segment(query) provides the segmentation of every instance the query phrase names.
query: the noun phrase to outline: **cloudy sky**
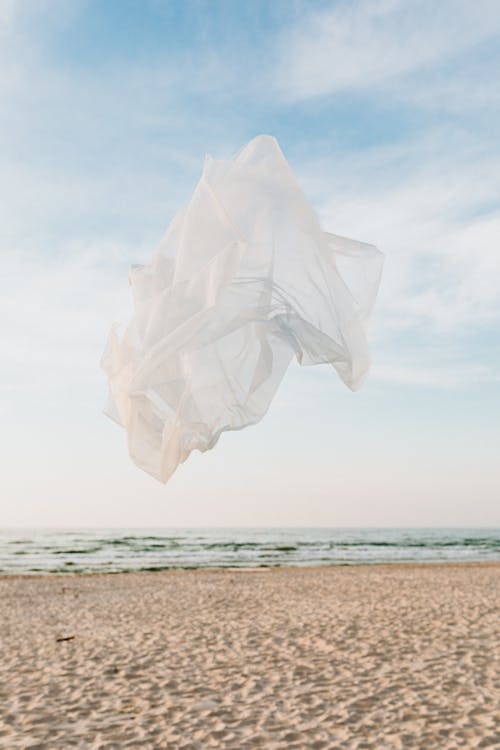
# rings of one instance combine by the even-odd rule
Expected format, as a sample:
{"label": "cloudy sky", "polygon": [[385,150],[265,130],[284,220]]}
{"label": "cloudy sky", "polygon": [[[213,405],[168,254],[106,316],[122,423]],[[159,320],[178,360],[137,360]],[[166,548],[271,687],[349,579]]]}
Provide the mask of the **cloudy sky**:
{"label": "cloudy sky", "polygon": [[[25,526],[320,525],[500,525],[500,2],[493,0],[362,0],[319,2],[312,0],[148,0],[0,0],[0,239],[1,431],[0,524]],[[350,393],[330,368],[291,368],[268,415],[259,425],[223,436],[213,452],[192,455],[165,487],[137,469],[127,456],[124,432],[102,414],[107,386],[98,364],[111,322],[128,320],[131,308],[127,278],[129,264],[148,261],[175,212],[187,202],[201,172],[204,154],[228,158],[259,132],[275,135],[327,230],[376,244],[386,255],[384,278],[369,335],[374,367],[360,392]]]}

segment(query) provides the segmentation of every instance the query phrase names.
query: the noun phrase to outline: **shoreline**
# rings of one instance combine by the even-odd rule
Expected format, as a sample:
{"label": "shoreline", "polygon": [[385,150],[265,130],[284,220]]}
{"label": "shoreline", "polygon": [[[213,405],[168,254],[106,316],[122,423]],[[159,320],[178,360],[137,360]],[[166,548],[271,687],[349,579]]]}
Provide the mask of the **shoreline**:
{"label": "shoreline", "polygon": [[211,567],[189,567],[149,568],[129,570],[82,572],[48,572],[42,571],[38,572],[14,573],[0,572],[0,580],[17,578],[22,579],[67,578],[97,577],[121,575],[125,576],[151,574],[216,573],[241,573],[291,570],[295,571],[306,570],[324,570],[348,568],[392,568],[467,567],[479,566],[484,567],[500,567],[500,559],[498,560],[436,561],[428,561],[366,562],[368,561],[316,564],[284,564],[236,567],[227,566]]}

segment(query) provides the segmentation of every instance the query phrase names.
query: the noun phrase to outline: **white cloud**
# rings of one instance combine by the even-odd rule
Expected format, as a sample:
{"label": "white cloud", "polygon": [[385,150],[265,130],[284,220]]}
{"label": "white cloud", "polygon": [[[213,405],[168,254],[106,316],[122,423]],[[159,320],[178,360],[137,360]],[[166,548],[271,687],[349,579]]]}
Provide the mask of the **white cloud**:
{"label": "white cloud", "polygon": [[481,365],[467,365],[462,363],[454,364],[429,365],[413,360],[402,361],[399,359],[388,360],[377,362],[373,365],[370,377],[374,380],[386,383],[393,383],[398,385],[419,386],[434,388],[459,388],[472,383],[479,384],[483,383],[500,382],[500,372]]}
{"label": "white cloud", "polygon": [[498,321],[500,314],[500,218],[500,156],[486,148],[471,145],[468,139],[449,131],[446,145],[441,133],[434,134],[434,147],[431,140],[409,142],[406,149],[369,148],[355,155],[333,154],[320,165],[305,163],[303,167],[306,193],[309,184],[315,185],[317,205],[325,228],[377,244],[387,255],[383,282],[377,309],[377,318],[386,331],[423,325],[455,335],[465,327],[472,328]]}
{"label": "white cloud", "polygon": [[130,303],[128,286],[126,282],[131,249],[108,244],[68,248],[68,256],[51,259],[24,254],[4,260],[2,270],[0,305],[1,334],[4,363],[0,377],[2,389],[50,394],[66,387],[77,388],[94,386],[100,377],[98,367],[107,332],[106,326],[122,313],[128,312]]}
{"label": "white cloud", "polygon": [[0,5],[0,33],[5,34],[9,32],[13,26],[16,8],[17,3],[16,0],[1,0]]}
{"label": "white cloud", "polygon": [[445,127],[426,132],[425,136],[391,146],[373,146],[346,153],[325,148],[322,159],[302,161],[298,169],[306,193],[312,195],[325,229],[376,244],[386,255],[382,284],[370,332],[374,358],[373,377],[402,384],[447,387],[498,380],[500,369],[500,353],[493,343],[500,326],[500,157],[497,149],[458,128]]}
{"label": "white cloud", "polygon": [[500,4],[495,0],[444,0],[438,3],[427,0],[408,2],[404,0],[360,0],[356,2],[342,2],[328,9],[314,12],[284,33],[279,46],[280,51],[275,83],[289,100],[303,100],[317,96],[358,89],[368,91],[395,78],[428,68],[449,59],[500,33]]}
{"label": "white cloud", "polygon": [[[186,91],[204,94],[223,89],[234,79],[212,49],[205,65],[173,66],[164,60],[106,66],[99,70],[57,67],[46,57],[40,24],[66,24],[63,2],[50,3],[50,15],[32,12],[28,2],[7,3],[0,18],[10,28],[10,41],[3,53],[11,72],[0,71],[0,93],[3,115],[0,139],[10,157],[3,159],[0,181],[1,255],[11,259],[4,267],[3,321],[9,320],[4,338],[9,356],[10,384],[19,387],[35,369],[45,383],[56,382],[62,372],[71,378],[94,377],[106,326],[115,318],[127,321],[129,304],[126,276],[128,264],[148,258],[171,216],[188,195],[198,175],[204,150],[226,155],[240,143],[230,120],[220,118],[219,99],[212,107],[206,102],[197,118],[186,104]],[[375,243],[388,255],[371,335],[378,353],[379,376],[408,382],[413,361],[416,383],[449,383],[448,368],[460,368],[461,379],[475,378],[479,371],[463,362],[473,353],[454,347],[455,362],[435,362],[442,374],[422,370],[422,351],[438,337],[448,336],[448,347],[467,330],[498,323],[499,310],[500,161],[497,153],[461,129],[439,128],[411,141],[335,153],[327,160],[292,162],[328,229]],[[392,85],[399,76],[420,75],[428,84],[431,66],[496,34],[500,3],[483,1],[434,4],[361,0],[309,14],[281,38],[280,81],[290,98],[303,99],[323,93]],[[430,86],[398,87],[399,94],[420,104],[432,98]],[[400,336],[428,336],[420,348],[401,349]],[[457,104],[460,89],[443,74],[437,81]],[[482,101],[499,95],[483,75],[480,88]],[[479,361],[482,377],[494,377],[495,369]],[[482,67],[469,68],[468,88]],[[311,149],[311,138],[301,133],[297,139]],[[136,246],[129,238],[129,228],[140,240]],[[16,143],[27,147],[23,153],[15,153]]]}

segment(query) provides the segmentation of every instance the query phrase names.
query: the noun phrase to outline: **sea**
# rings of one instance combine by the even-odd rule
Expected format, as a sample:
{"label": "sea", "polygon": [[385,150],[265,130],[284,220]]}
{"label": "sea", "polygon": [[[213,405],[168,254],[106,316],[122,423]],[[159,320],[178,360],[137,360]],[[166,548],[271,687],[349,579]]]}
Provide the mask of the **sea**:
{"label": "sea", "polygon": [[32,529],[0,529],[0,574],[79,574],[209,568],[258,568],[290,566],[374,564],[378,563],[492,561],[500,561],[500,529],[460,528],[194,528]]}

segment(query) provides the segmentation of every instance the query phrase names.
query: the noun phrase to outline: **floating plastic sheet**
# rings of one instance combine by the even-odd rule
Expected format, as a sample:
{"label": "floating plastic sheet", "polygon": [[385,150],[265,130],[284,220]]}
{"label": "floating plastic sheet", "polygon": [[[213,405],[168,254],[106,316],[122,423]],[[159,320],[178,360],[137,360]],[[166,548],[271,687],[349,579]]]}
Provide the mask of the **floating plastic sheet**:
{"label": "floating plastic sheet", "polygon": [[127,430],[130,457],[140,467],[164,483],[195,448],[203,452],[212,448],[223,431],[240,429],[260,421],[267,411],[293,356],[303,365],[330,363],[349,388],[358,389],[370,365],[364,332],[378,290],[383,256],[374,246],[324,232],[315,213],[298,184],[275,138],[261,135],[247,144],[231,162],[206,158],[203,173],[188,205],[176,215],[150,265],[131,267],[130,276],[135,314],[121,339],[116,326],[112,328],[101,363],[110,383],[110,401],[106,413]]}

